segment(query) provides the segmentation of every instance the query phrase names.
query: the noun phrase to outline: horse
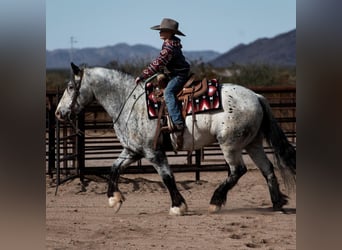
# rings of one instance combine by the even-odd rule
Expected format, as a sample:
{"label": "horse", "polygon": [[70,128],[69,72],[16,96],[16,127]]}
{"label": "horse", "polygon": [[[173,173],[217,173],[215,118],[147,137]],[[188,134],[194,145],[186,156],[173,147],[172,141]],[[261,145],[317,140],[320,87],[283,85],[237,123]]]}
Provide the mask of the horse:
{"label": "horse", "polygon": [[[284,211],[283,206],[288,203],[288,196],[281,192],[273,165],[264,152],[263,142],[264,138],[274,151],[276,165],[280,171],[284,183],[292,187],[295,185],[296,169],[296,150],[290,143],[272,114],[270,106],[266,98],[241,85],[229,83],[222,83],[220,88],[221,94],[222,110],[196,114],[196,120],[191,116],[187,116],[185,120],[186,125],[183,134],[184,142],[180,150],[192,151],[217,142],[222,150],[227,165],[228,177],[217,187],[212,196],[209,204],[208,213],[218,213],[226,203],[228,191],[232,189],[247,171],[242,156],[242,151],[245,150],[259,169],[266,181],[274,211]],[[161,178],[169,193],[171,200],[169,215],[185,215],[188,209],[186,201],[177,188],[175,177],[168,162],[165,150],[161,147],[154,148],[154,132],[158,122],[148,118],[143,86],[135,84],[134,77],[120,71],[103,67],[79,67],[71,62],[72,76],[58,104],[55,114],[56,118],[62,121],[72,119],[77,114],[88,104],[95,100],[101,105],[113,120],[113,127],[123,149],[113,164],[109,176],[107,194],[109,206],[113,208],[115,213],[119,211],[125,199],[119,188],[118,182],[120,175],[131,164],[143,158],[149,160]]]}

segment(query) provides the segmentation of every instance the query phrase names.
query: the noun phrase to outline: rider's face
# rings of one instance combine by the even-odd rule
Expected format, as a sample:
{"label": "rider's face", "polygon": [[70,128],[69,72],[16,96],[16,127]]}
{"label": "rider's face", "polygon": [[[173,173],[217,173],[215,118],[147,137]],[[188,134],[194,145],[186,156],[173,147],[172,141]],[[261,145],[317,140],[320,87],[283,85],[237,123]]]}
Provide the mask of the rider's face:
{"label": "rider's face", "polygon": [[171,38],[174,33],[172,31],[168,30],[160,30],[159,35],[160,33],[160,37],[162,40],[166,40]]}

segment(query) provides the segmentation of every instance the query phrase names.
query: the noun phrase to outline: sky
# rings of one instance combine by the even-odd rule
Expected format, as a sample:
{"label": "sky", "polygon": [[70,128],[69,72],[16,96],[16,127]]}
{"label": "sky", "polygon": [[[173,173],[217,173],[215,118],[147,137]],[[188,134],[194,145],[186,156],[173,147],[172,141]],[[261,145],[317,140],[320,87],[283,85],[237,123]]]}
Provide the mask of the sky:
{"label": "sky", "polygon": [[212,50],[221,53],[226,52],[241,43],[248,44],[260,38],[270,38],[285,32],[296,29],[296,0],[175,0],[169,1],[149,0],[46,0],[46,50],[76,48],[74,49],[111,46],[120,43],[126,43],[130,45],[141,44],[149,45],[159,49],[162,44],[158,32],[149,28],[155,25],[159,25],[162,19],[166,17],[179,21],[179,28],[186,36],[181,38],[184,51]]}

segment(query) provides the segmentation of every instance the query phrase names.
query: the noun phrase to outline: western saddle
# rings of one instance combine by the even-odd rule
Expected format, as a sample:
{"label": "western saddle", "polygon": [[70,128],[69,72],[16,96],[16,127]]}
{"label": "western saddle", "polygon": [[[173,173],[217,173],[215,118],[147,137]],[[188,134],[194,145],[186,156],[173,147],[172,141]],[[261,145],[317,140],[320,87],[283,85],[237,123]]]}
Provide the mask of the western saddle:
{"label": "western saddle", "polygon": [[[158,101],[160,101],[161,105],[159,109],[158,118],[158,123],[155,136],[154,145],[156,149],[157,143],[159,136],[161,132],[171,133],[175,130],[172,122],[168,114],[165,102],[163,93],[168,81],[164,74],[159,74],[157,77],[157,81],[154,92],[154,95]],[[201,80],[195,80],[195,75],[191,73],[187,81],[184,85],[182,89],[177,95],[178,101],[183,102],[181,113],[184,120],[187,114],[188,103],[191,102],[192,110],[194,110],[194,106],[193,99],[202,95],[207,92],[208,84],[206,77]],[[195,121],[195,115],[192,111],[193,121]]]}

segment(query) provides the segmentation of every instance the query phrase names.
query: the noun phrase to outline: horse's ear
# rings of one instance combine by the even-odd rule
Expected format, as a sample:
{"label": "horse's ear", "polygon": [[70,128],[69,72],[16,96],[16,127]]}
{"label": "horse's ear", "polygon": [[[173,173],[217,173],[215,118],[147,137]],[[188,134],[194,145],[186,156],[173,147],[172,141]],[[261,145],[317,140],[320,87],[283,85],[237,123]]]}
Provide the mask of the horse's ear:
{"label": "horse's ear", "polygon": [[76,65],[72,62],[71,61],[71,65],[74,75],[79,75],[81,71],[81,69]]}

